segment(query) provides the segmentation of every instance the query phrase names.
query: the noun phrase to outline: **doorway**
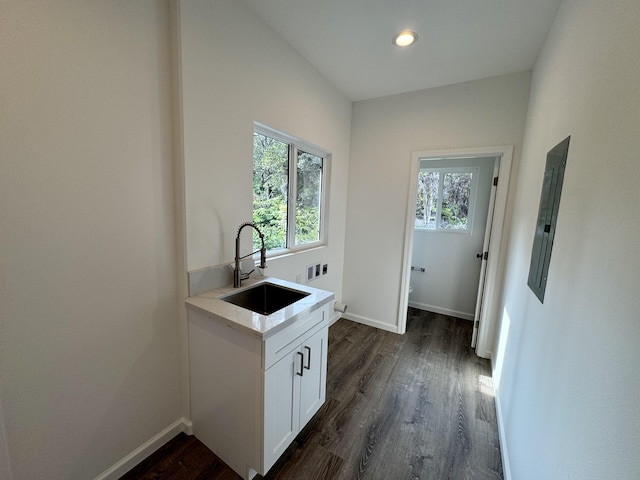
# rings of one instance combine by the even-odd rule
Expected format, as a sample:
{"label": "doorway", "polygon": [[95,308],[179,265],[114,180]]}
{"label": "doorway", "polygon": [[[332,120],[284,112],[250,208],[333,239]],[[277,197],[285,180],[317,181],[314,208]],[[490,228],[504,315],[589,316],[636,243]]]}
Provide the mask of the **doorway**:
{"label": "doorway", "polygon": [[[487,227],[483,232],[473,231],[476,239],[483,237],[482,247],[476,254],[481,254],[481,258],[472,258],[477,272],[463,274],[474,278],[472,287],[464,286],[467,290],[476,288],[477,300],[473,313],[474,327],[473,342],[477,355],[484,358],[490,358],[495,334],[495,321],[497,317],[498,300],[497,295],[499,288],[498,264],[508,189],[508,182],[511,166],[513,146],[498,146],[455,150],[414,152],[412,160],[411,178],[407,202],[407,214],[398,324],[399,333],[406,332],[406,320],[413,266],[416,279],[420,278],[422,265],[414,264],[413,252],[415,244],[422,245],[424,232],[416,232],[416,200],[418,192],[418,175],[421,169],[438,166],[437,162],[446,165],[448,160],[481,159],[490,168],[492,177],[497,170],[497,186],[492,190],[490,203],[485,207],[489,213],[487,221]],[[467,300],[465,316],[461,317],[471,319],[471,309]],[[443,267],[433,265],[435,277]],[[442,258],[442,252],[434,244],[430,248],[435,249]],[[460,316],[452,311],[461,311],[450,307],[451,315]],[[494,162],[499,162],[499,168],[494,168]],[[427,298],[412,296],[412,302],[419,298]],[[455,292],[455,287],[451,287],[451,291]]]}
{"label": "doorway", "polygon": [[483,254],[483,247],[494,174],[494,166],[500,161],[495,157],[481,158],[420,159],[413,248],[411,258],[409,306],[423,310],[444,314],[467,320],[474,320],[475,311]]}

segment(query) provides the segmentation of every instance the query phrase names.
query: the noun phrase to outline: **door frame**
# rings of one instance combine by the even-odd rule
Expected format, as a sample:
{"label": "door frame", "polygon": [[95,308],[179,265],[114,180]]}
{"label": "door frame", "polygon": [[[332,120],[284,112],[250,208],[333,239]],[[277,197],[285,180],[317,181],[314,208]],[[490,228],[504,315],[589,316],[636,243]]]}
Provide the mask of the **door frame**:
{"label": "door frame", "polygon": [[420,166],[420,159],[433,159],[485,157],[500,157],[499,179],[496,192],[493,220],[491,224],[491,241],[489,246],[484,289],[482,298],[483,306],[480,316],[476,347],[476,354],[483,358],[491,358],[496,324],[498,316],[496,311],[499,305],[500,285],[499,267],[501,258],[500,254],[504,223],[506,215],[509,181],[514,149],[513,145],[482,147],[441,150],[415,151],[412,154],[411,173],[409,183],[407,202],[405,234],[400,291],[400,297],[398,317],[398,333],[406,333],[406,326],[410,277],[410,268],[414,237],[415,209],[415,204],[417,192],[417,179]]}

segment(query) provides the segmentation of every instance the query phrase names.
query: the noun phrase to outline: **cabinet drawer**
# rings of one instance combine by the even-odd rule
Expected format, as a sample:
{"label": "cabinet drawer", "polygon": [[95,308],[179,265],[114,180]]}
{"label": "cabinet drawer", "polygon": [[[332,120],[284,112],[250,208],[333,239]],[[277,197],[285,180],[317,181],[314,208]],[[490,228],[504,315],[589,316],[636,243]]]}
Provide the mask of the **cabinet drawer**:
{"label": "cabinet drawer", "polygon": [[275,363],[297,347],[303,337],[308,333],[316,326],[322,323],[328,323],[329,315],[329,303],[320,308],[302,315],[296,319],[293,323],[283,330],[266,339],[264,343],[264,348],[263,369],[266,370]]}

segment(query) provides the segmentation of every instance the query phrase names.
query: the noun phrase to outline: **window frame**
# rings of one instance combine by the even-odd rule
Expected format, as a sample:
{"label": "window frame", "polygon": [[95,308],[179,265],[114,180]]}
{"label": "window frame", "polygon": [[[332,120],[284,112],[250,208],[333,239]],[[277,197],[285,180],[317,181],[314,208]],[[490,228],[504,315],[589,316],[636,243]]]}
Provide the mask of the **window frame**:
{"label": "window frame", "polygon": [[[418,174],[425,172],[439,172],[439,176],[438,195],[436,203],[436,228],[432,229],[416,226],[414,221],[414,230],[418,232],[439,233],[472,234],[476,205],[476,201],[480,169],[477,167],[438,167],[430,168],[427,166],[422,167],[422,162]],[[444,228],[440,226],[442,208],[444,184],[444,176],[448,173],[472,173],[472,178],[470,187],[469,206],[467,218],[467,229]]]}
{"label": "window frame", "polygon": [[[329,189],[331,153],[324,149],[304,140],[277,130],[258,122],[254,122],[253,134],[260,134],[288,144],[288,169],[287,216],[286,247],[267,250],[267,257],[271,258],[313,249],[327,245],[328,233]],[[317,241],[296,245],[296,230],[297,188],[297,164],[299,151],[322,158],[322,173],[320,193],[320,206],[319,237]]]}

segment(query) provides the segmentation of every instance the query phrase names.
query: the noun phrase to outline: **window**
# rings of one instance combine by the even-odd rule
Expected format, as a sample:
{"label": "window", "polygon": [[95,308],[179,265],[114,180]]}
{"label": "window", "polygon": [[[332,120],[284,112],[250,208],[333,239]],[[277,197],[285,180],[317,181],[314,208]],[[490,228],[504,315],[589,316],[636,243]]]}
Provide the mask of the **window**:
{"label": "window", "polygon": [[[328,154],[316,147],[263,126],[256,125],[254,129],[253,146],[253,219],[265,236],[265,246],[269,252],[281,252],[289,250],[298,250],[321,245],[324,240],[324,218],[326,214],[326,199],[328,195],[325,181],[328,164]],[[255,247],[259,249],[259,241],[255,235],[254,240]]]}
{"label": "window", "polygon": [[418,192],[416,206],[415,228],[424,230],[470,232],[472,223],[474,203],[474,195],[478,174],[478,168],[438,168],[436,169],[421,169],[418,178]]}

